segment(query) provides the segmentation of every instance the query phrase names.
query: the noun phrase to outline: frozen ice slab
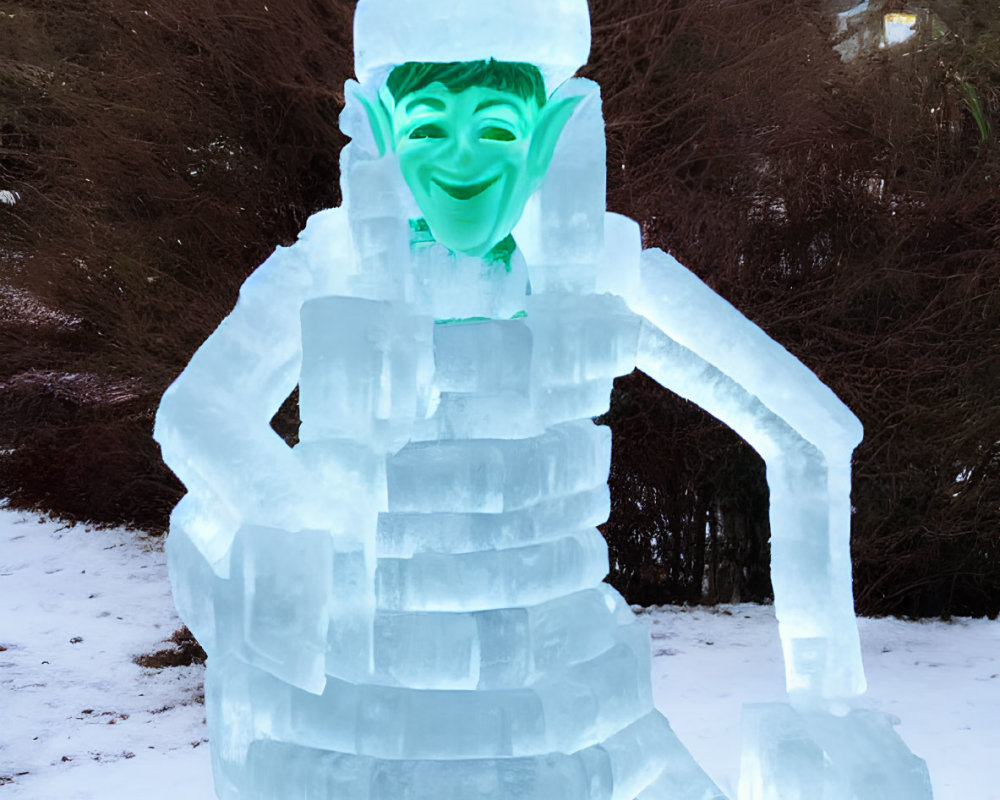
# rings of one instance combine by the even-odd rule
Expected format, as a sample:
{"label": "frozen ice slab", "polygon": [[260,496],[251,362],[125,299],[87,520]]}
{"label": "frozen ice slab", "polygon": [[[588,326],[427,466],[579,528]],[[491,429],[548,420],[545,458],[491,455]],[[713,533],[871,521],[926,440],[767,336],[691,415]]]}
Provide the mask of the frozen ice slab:
{"label": "frozen ice slab", "polygon": [[566,384],[554,386],[536,385],[532,395],[535,417],[539,425],[548,426],[559,424],[571,420],[600,416],[608,410],[610,397],[613,386],[613,377],[595,379],[574,384]]}
{"label": "frozen ice slab", "polygon": [[[411,438],[413,442],[440,440],[469,439],[522,439],[541,435],[549,420],[538,418],[534,413],[531,396],[518,391],[504,391],[495,394],[442,392],[433,416],[417,423]],[[551,421],[561,422],[567,419],[579,419],[583,414],[576,414],[571,417],[562,417]]]}
{"label": "frozen ice slab", "polygon": [[[234,540],[231,578],[232,590],[240,602],[238,608],[241,619],[228,621],[230,629],[241,630],[246,650],[256,664],[291,684],[319,693],[326,682],[325,669],[326,636],[333,605],[336,600],[335,589],[330,573],[334,560],[333,538],[326,531],[301,531],[293,533],[267,528],[247,526],[240,529]],[[365,570],[363,550],[357,567],[363,574]],[[317,569],[317,565],[329,565],[327,569]]]}
{"label": "frozen ice slab", "polygon": [[[296,688],[237,658],[223,658],[212,672],[213,714],[222,715],[239,741],[264,736],[297,744],[381,758],[453,759],[522,756],[558,751],[569,752],[600,743],[653,709],[648,679],[648,643],[640,626],[619,630],[617,643],[603,653],[525,687],[493,690],[432,690],[350,683],[331,678],[320,696]],[[640,638],[642,652],[636,652]]]}
{"label": "frozen ice slab", "polygon": [[[312,693],[320,693],[325,685],[328,659],[335,656],[340,675],[353,677],[370,675],[374,605],[373,577],[374,561],[362,540],[323,531],[287,531],[245,525],[235,534],[229,578],[221,578],[213,571],[182,525],[174,524],[165,546],[179,613],[212,658],[235,652],[257,667]],[[294,577],[288,586],[279,579],[281,575]]]}
{"label": "frozen ice slab", "polygon": [[516,440],[457,440],[411,443],[389,458],[387,463],[388,507],[389,512],[451,512],[496,513],[524,508],[543,499],[585,491],[606,483],[610,459],[610,429],[595,425],[588,419],[552,427],[538,437]]}
{"label": "frozen ice slab", "polygon": [[598,584],[608,572],[607,543],[596,529],[591,528],[544,543],[500,550],[455,554],[421,553],[405,559],[379,558],[375,579],[376,604],[380,610],[458,611],[492,609],[539,603]]}
{"label": "frozen ice slab", "polygon": [[434,389],[439,398],[436,410],[431,418],[417,424],[412,437],[413,441],[443,439],[526,438],[538,435],[544,430],[531,413],[530,388],[532,350],[532,333],[524,319],[511,320],[491,320],[452,325],[436,325],[434,332]]}
{"label": "frozen ice slab", "polygon": [[430,317],[404,313],[389,303],[346,297],[326,297],[308,301],[301,307],[302,361],[299,381],[300,439],[305,442],[327,439],[354,439],[371,444],[383,441],[388,448],[398,447],[407,440],[415,418],[424,414],[429,399],[433,324]]}
{"label": "frozen ice slab", "polygon": [[609,487],[605,483],[580,492],[542,500],[519,510],[497,513],[478,513],[472,512],[444,513],[387,512],[379,515],[377,526],[377,547],[379,554],[385,557],[405,558],[423,552],[462,553],[529,545],[560,538],[576,530],[599,525],[608,519],[610,511]]}
{"label": "frozen ice slab", "polygon": [[416,439],[488,438],[524,438],[554,424],[595,416],[606,411],[613,379],[633,369],[640,321],[619,298],[609,295],[574,295],[551,292],[526,298],[527,318],[519,320],[496,320],[456,325],[437,325],[434,334],[435,390],[440,392],[440,403],[432,420],[418,424]]}
{"label": "frozen ice slab", "polygon": [[[299,464],[307,470],[317,487],[332,497],[347,495],[359,500],[365,499],[370,511],[364,525],[374,525],[377,518],[376,508],[384,507],[386,490],[385,483],[385,451],[353,439],[324,439],[316,441],[301,441],[292,449]],[[360,528],[362,524],[360,520],[353,527]]]}
{"label": "frozen ice slab", "polygon": [[618,629],[618,644],[594,659],[573,666],[562,674],[552,674],[533,686],[543,703],[546,723],[553,741],[562,749],[576,749],[603,741],[653,708],[651,686],[648,677],[650,661],[648,631],[645,625],[638,623]]}
{"label": "frozen ice slab", "polygon": [[590,49],[590,20],[586,0],[549,0],[545,5],[532,0],[514,0],[501,4],[469,3],[465,0],[360,0],[354,17],[355,71],[362,84],[381,85],[391,66],[411,61],[448,62],[490,59],[537,64],[545,78],[546,90],[550,93],[586,63]]}
{"label": "frozen ice slab", "polygon": [[[189,493],[175,508],[171,516],[170,532],[166,540],[165,549],[174,602],[180,616],[202,646],[209,652],[216,648],[216,613],[214,601],[221,579],[196,543],[197,531],[199,527],[204,531],[214,516],[202,513],[208,506]],[[231,539],[231,533],[224,538]]]}
{"label": "frozen ice slab", "polygon": [[[379,612],[375,618],[373,682],[427,689],[499,689],[525,686],[547,672],[563,672],[569,665],[593,658],[612,646],[618,625],[604,589],[589,589],[534,606],[477,612]],[[337,676],[338,660],[330,662],[330,674]]]}
{"label": "frozen ice slab", "polygon": [[[664,718],[655,710],[602,743],[571,754],[556,752],[531,757],[449,760],[382,760],[263,739],[248,743],[243,760],[218,759],[214,762],[218,782],[234,786],[242,800],[273,800],[339,798],[354,800],[525,800],[631,800],[652,780],[677,740]],[[635,757],[639,754],[650,756],[649,761]]]}
{"label": "frozen ice slab", "polygon": [[399,273],[399,266],[408,258],[409,232],[406,220],[393,214],[363,219],[351,219],[351,232],[356,250],[356,271],[347,278],[346,283],[350,295],[375,300],[403,300],[409,282]]}
{"label": "frozen ice slab", "polygon": [[630,624],[633,617],[621,597],[608,584],[599,584],[597,588],[571,595],[537,606],[526,609],[528,616],[527,630],[531,657],[532,677],[542,674],[562,672],[565,665],[585,661],[608,648],[622,623],[618,613],[623,609],[629,612],[624,624]]}
{"label": "frozen ice slab", "polygon": [[672,738],[664,752],[667,762],[659,776],[646,788],[636,796],[635,800],[729,800],[697,763],[672,731]]}
{"label": "frozen ice slab", "polygon": [[570,291],[577,295],[593,292],[598,283],[598,270],[595,263],[603,251],[605,228],[603,223],[606,210],[606,155],[604,129],[599,85],[586,79],[572,79],[562,86],[551,100],[556,102],[567,97],[580,97],[572,117],[566,125],[541,186],[530,200],[513,233],[532,267],[532,292]]}
{"label": "frozen ice slab", "polygon": [[[214,606],[214,639],[207,642],[212,657],[234,652],[260,669],[309,692],[320,693],[325,685],[328,651],[336,653],[342,674],[363,675],[370,673],[372,628],[374,612],[374,563],[364,541],[345,535],[332,536],[328,531],[288,531],[244,525],[234,538],[231,575],[227,580],[218,578],[197,587]],[[183,550],[178,539],[177,554],[191,556],[190,550]],[[281,576],[291,577],[291,583],[283,583]]]}
{"label": "frozen ice slab", "polygon": [[533,335],[525,319],[518,320],[474,322],[461,325],[435,325],[433,337],[434,347],[435,386],[442,392],[489,393],[517,392],[528,395],[529,387]]}
{"label": "frozen ice slab", "polygon": [[611,378],[631,372],[634,368],[641,319],[630,310],[621,297],[610,295],[575,295],[567,293],[536,294],[529,301],[527,321],[534,337],[534,350],[532,356],[532,378],[534,388],[575,385],[602,378]]}
{"label": "frozen ice slab", "polygon": [[[624,753],[612,753],[613,764],[635,764],[629,774],[635,775],[642,770],[644,777],[641,785],[633,787],[633,791],[625,796],[639,800],[730,800],[721,791],[695,760],[664,719],[665,729],[657,739],[644,739],[631,750]],[[614,739],[608,742],[609,750],[617,744]],[[624,781],[616,776],[615,786],[621,785]],[[654,775],[646,777],[651,769]]]}
{"label": "frozen ice slab", "polygon": [[529,279],[527,267],[522,253],[516,249],[510,256],[508,263],[453,253],[441,244],[432,244],[415,250],[411,257],[413,276],[413,294],[415,306],[432,315],[439,322],[449,324],[468,324],[470,320],[486,320],[509,321],[524,314],[525,297],[529,292]]}
{"label": "frozen ice slab", "polygon": [[813,800],[820,798],[849,800],[932,800],[932,790],[925,762],[910,752],[893,727],[896,722],[889,715],[866,709],[856,709],[843,716],[821,711],[800,711],[787,704],[744,705],[743,714],[743,748],[738,800]]}
{"label": "frozen ice slab", "polygon": [[[474,614],[466,612],[447,613],[421,612],[377,612],[374,625],[374,669],[370,682],[391,685],[404,685],[421,689],[475,689],[480,683],[482,649],[480,627]],[[331,675],[337,676],[338,661],[330,660]]]}

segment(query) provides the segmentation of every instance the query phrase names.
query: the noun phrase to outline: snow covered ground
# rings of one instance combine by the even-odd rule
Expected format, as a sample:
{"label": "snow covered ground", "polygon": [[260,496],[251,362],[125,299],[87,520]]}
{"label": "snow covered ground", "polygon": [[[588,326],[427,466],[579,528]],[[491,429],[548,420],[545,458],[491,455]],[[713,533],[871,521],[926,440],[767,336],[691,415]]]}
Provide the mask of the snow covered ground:
{"label": "snow covered ground", "polygon": [[[172,607],[161,540],[126,531],[93,531],[81,526],[66,528],[30,515],[0,509],[0,800],[212,800],[211,781],[201,691],[203,669],[197,666],[152,670],[135,665],[132,657],[161,649],[179,624]],[[950,623],[865,619],[860,621],[870,688],[862,703],[900,717],[899,731],[914,752],[927,760],[938,800],[1000,800],[1000,622],[958,619]],[[772,608],[739,604],[709,609],[650,608],[655,698],[681,737],[722,788],[736,798],[741,704],[783,698],[781,658]]]}

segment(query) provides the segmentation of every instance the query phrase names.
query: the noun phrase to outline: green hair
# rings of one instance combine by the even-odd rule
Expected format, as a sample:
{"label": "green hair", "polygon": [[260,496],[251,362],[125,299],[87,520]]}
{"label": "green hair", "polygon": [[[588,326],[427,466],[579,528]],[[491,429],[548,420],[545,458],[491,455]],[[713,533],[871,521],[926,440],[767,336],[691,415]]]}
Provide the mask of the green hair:
{"label": "green hair", "polygon": [[393,69],[385,84],[395,101],[436,82],[442,83],[450,92],[459,92],[472,87],[483,87],[511,93],[525,100],[534,100],[539,108],[546,102],[546,96],[543,78],[537,67],[529,63],[503,62],[491,59],[476,61],[440,63],[408,62]]}

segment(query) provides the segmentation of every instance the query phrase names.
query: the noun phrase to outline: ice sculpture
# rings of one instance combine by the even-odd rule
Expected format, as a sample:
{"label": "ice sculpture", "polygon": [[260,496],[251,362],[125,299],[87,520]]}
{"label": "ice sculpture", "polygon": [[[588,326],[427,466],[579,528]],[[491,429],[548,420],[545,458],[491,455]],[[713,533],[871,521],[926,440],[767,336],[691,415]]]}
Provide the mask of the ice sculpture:
{"label": "ice sculpture", "polygon": [[[851,591],[849,543],[850,456],[862,433],[858,421],[815,376],[667,254],[642,248],[637,224],[605,210],[605,139],[597,85],[571,77],[590,52],[586,0],[359,0],[355,19],[356,77],[347,83],[341,126],[352,139],[341,155],[344,206],[315,214],[292,247],[279,249],[244,283],[236,307],[164,395],[154,430],[165,459],[189,490],[172,515],[167,547],[176,604],[209,655],[206,708],[219,798],[389,800],[617,800],[722,797],[652,705],[647,630],[603,579],[608,569],[606,546],[595,526],[608,517],[609,432],[590,421],[606,409],[614,377],[638,367],[732,426],[765,456],[770,486],[774,585],[790,693],[818,710],[865,689]],[[269,427],[271,416],[298,385],[301,442],[290,450]]]}

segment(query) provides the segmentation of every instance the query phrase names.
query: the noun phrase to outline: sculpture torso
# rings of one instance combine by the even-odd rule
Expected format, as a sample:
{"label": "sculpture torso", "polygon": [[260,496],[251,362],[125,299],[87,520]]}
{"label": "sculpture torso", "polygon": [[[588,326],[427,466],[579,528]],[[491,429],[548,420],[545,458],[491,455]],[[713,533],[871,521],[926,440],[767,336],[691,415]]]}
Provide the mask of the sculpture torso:
{"label": "sculpture torso", "polygon": [[[406,446],[385,456],[385,491],[375,546],[379,559],[376,580],[377,607],[387,610],[466,611],[534,604],[597,585],[607,573],[606,547],[595,526],[606,520],[609,508],[607,481],[610,459],[610,430],[594,424],[591,418],[606,411],[614,377],[633,368],[639,321],[620,298],[610,295],[577,295],[550,293],[523,297],[524,317],[433,325],[429,339],[416,346],[431,349],[429,380],[415,390],[426,394],[425,413],[412,421]],[[344,307],[344,299],[319,298],[304,305],[303,397],[301,449],[320,472],[338,457],[338,437],[323,433],[325,418],[343,413],[312,400],[310,380],[339,363],[318,337],[311,347],[311,329]],[[483,581],[486,575],[507,576]]]}

